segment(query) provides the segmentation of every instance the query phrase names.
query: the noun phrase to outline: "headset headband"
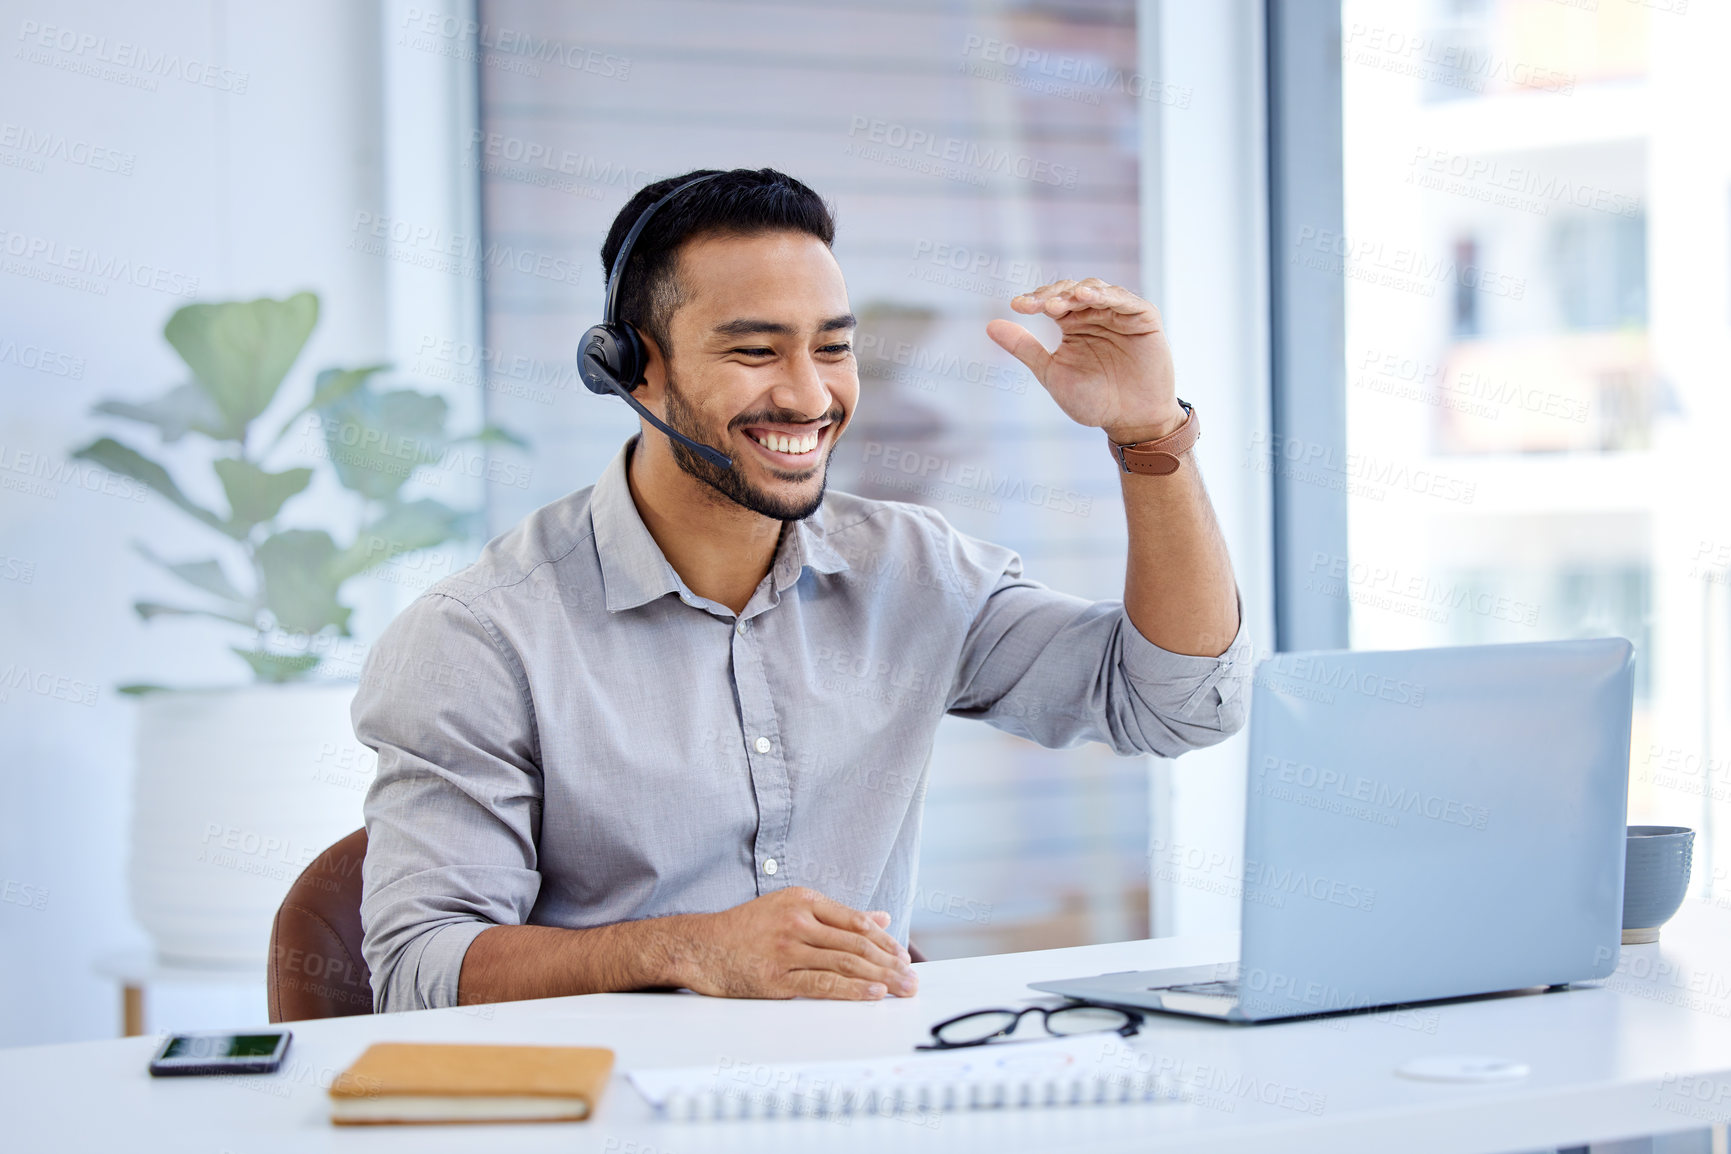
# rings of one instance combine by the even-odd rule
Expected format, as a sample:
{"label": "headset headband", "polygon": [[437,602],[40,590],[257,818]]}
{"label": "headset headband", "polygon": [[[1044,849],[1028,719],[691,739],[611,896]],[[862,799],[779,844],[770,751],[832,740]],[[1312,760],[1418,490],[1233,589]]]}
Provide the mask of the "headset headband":
{"label": "headset headband", "polygon": [[648,206],[633,223],[625,236],[617,253],[611,275],[608,280],[603,319],[603,324],[614,325],[618,323],[616,310],[619,285],[624,278],[628,260],[637,239],[657,210],[686,190],[723,174],[718,171],[694,178],[679,184]]}

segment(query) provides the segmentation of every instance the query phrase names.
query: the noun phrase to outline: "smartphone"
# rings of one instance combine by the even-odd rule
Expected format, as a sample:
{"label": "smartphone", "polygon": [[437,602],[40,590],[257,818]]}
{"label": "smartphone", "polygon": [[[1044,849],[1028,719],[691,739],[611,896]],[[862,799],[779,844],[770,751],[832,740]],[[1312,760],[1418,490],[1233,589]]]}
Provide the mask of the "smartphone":
{"label": "smartphone", "polygon": [[149,1071],[153,1077],[239,1073],[270,1073],[278,1069],[293,1036],[288,1030],[262,1030],[247,1033],[207,1032],[172,1035],[163,1042],[150,1062]]}

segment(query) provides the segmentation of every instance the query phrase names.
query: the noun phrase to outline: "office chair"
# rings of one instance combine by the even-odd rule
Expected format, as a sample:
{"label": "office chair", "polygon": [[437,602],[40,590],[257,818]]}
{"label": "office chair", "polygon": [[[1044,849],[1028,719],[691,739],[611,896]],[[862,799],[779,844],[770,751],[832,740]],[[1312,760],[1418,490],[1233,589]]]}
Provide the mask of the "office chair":
{"label": "office chair", "polygon": [[[291,886],[274,919],[270,941],[267,980],[268,1010],[271,1023],[373,1013],[369,968],[363,956],[360,911],[362,892],[362,866],[368,844],[364,827],[339,840],[314,859]],[[916,963],[927,960],[910,940],[909,953]]]}
{"label": "office chair", "polygon": [[368,844],[364,827],[337,841],[314,859],[291,886],[272,923],[267,972],[268,1009],[271,1023],[373,1013],[370,971],[363,957],[360,911],[362,892],[362,866]]}

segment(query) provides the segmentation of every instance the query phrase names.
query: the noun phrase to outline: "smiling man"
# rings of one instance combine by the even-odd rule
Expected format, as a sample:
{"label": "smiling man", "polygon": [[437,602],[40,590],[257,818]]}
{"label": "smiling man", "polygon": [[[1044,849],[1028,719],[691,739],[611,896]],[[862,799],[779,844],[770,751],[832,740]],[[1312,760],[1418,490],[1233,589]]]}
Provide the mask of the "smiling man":
{"label": "smiling man", "polygon": [[[645,422],[593,485],[538,510],[401,613],[372,651],[353,710],[358,735],[380,755],[366,806],[365,949],[380,1010],[664,986],[726,996],[872,999],[917,991],[906,947],[929,751],[944,714],[972,717],[1053,748],[1100,740],[1118,752],[1172,755],[1220,740],[1242,724],[1249,656],[1229,560],[1191,454],[1198,416],[1176,397],[1171,358],[1156,309],[1127,290],[1092,279],[1047,285],[1011,303],[1016,312],[1052,317],[1063,334],[1053,353],[1018,323],[994,319],[987,333],[1030,369],[1070,419],[1104,430],[1100,467],[1119,471],[1129,523],[1125,601],[1087,602],[1027,580],[1014,552],[958,533],[931,509],[826,491],[826,465],[859,400],[853,318],[825,204],[805,184],[768,170],[732,170],[680,191],[654,213],[620,269],[614,259],[638,215],[699,172],[645,187],[617,216],[601,254],[619,289],[619,318],[640,331],[648,362],[633,394],[678,433],[729,458],[725,468]],[[896,693],[872,692],[873,678],[894,680]]]}

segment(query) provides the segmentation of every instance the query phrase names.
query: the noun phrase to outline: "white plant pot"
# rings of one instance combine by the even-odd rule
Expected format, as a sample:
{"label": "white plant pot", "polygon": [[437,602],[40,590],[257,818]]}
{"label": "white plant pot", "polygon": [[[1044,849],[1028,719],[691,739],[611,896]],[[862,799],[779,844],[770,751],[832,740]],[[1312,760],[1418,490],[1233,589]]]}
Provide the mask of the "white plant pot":
{"label": "white plant pot", "polygon": [[353,684],[309,683],[150,693],[139,700],[129,880],[133,915],[151,936],[162,962],[180,965],[234,967],[265,964],[272,918],[291,884],[311,858],[362,824],[362,801],[374,767],[374,755],[355,740],[349,718]]}

